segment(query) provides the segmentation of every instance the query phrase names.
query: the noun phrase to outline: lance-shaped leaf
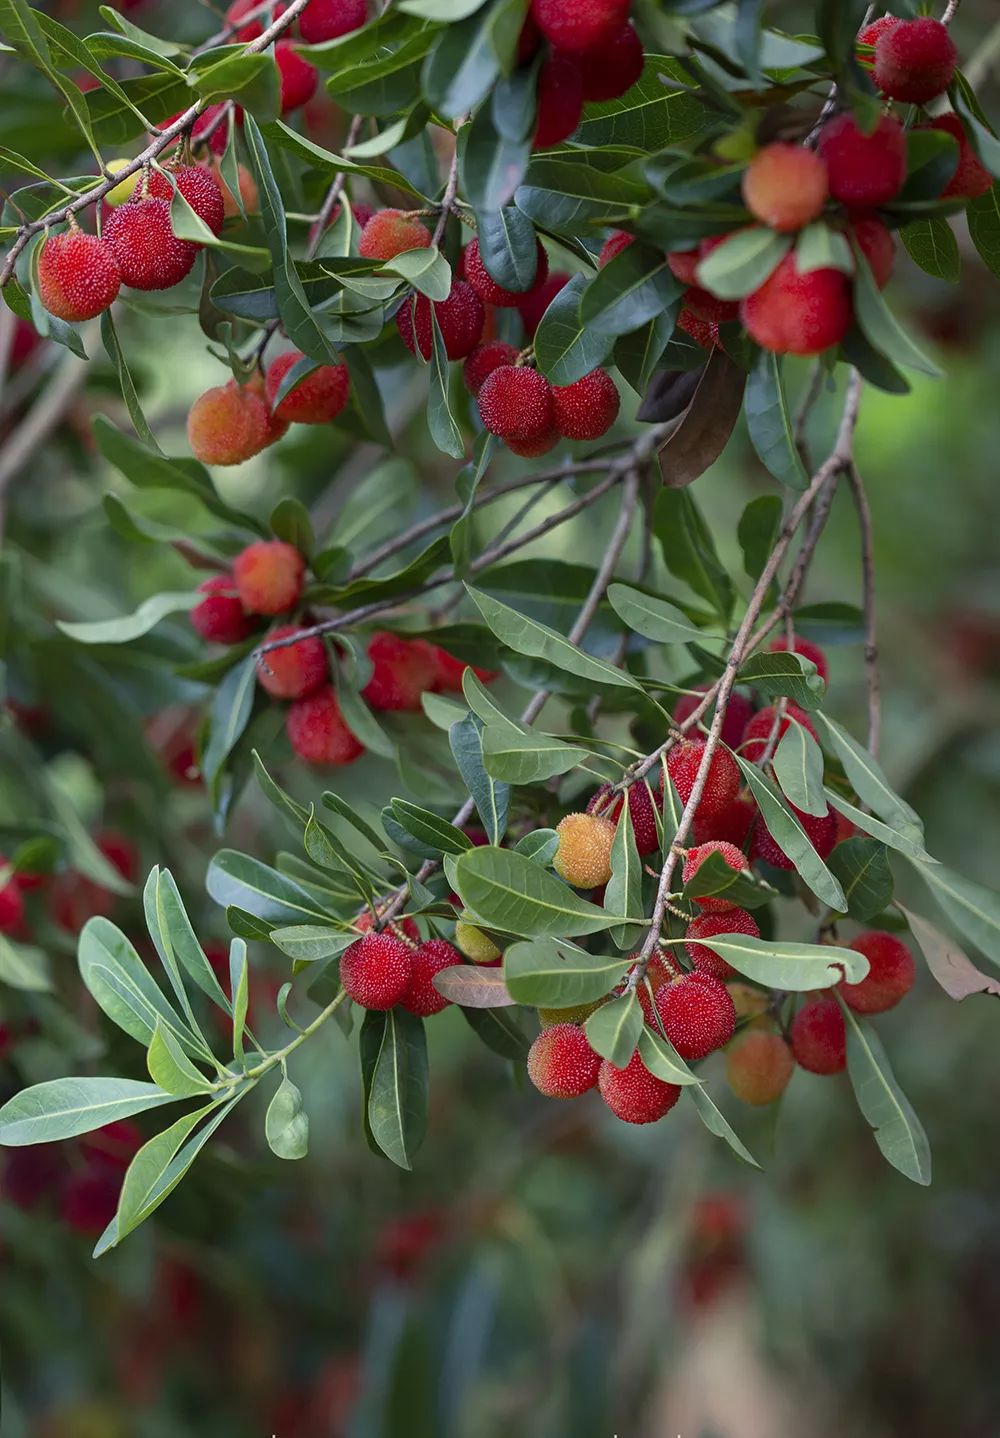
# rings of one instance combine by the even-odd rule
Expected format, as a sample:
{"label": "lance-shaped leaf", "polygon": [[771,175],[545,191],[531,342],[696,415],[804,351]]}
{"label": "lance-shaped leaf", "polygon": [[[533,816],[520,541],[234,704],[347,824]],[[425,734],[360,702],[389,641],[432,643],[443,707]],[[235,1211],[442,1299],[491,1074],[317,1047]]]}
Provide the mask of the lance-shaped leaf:
{"label": "lance-shaped leaf", "polygon": [[920,819],[915,810],[891,788],[881,768],[873,757],[841,726],[824,713],[817,713],[817,721],[843,764],[846,775],[862,802],[866,804],[892,828],[915,840],[923,841],[923,829]]}
{"label": "lance-shaped leaf", "polygon": [[0,1109],[0,1145],[15,1147],[58,1141],[87,1133],[111,1123],[177,1100],[176,1095],[165,1093],[155,1084],[116,1078],[68,1077],[42,1083],[21,1091]]}
{"label": "lance-shaped leaf", "polygon": [[481,846],[462,855],[455,861],[454,874],[458,891],[469,910],[488,927],[524,937],[577,937],[612,927],[617,919],[580,897],[557,877],[519,852]]}
{"label": "lance-shaped leaf", "polygon": [[510,727],[496,727],[487,725],[482,735],[483,756],[487,771],[493,778],[517,784],[536,783],[565,772],[586,761],[591,756],[588,750],[533,730],[523,734]]}
{"label": "lance-shaped leaf", "polygon": [[712,1134],[723,1139],[738,1157],[751,1166],[759,1169],[761,1166],[742,1142],[702,1085],[690,1086],[687,1090],[702,1122]]}
{"label": "lance-shaped leaf", "polygon": [[927,1138],[918,1118],[896,1080],[880,1040],[874,1030],[845,1004],[841,1003],[847,1029],[847,1068],[859,1109],[873,1129],[879,1149],[890,1164],[912,1181],[925,1186],[931,1182],[931,1155]]}
{"label": "lance-shaped leaf", "polygon": [[410,1169],[425,1132],[428,1085],[426,1038],[422,1021],[398,1006],[386,1014],[382,1038],[372,1072],[367,1108],[368,1120],[373,1138],[384,1154],[401,1168]]}
{"label": "lance-shaped leaf", "polygon": [[753,797],[757,803],[768,830],[778,847],[792,862],[803,881],[821,901],[839,912],[846,912],[846,900],[840,885],[816,851],[798,820],[782,802],[774,786],[755,766],[736,754],[737,761]]}
{"label": "lance-shaped leaf", "polygon": [[649,1026],[644,1025],[638,1039],[638,1052],[646,1068],[656,1077],[663,1081],[680,1086],[695,1085],[702,1082],[691,1070],[672,1045],[669,1040]]}
{"label": "lance-shaped leaf", "polygon": [[594,1051],[620,1069],[626,1067],[634,1053],[644,1026],[643,1011],[635,992],[628,992],[601,1007],[587,1019],[585,1027],[587,1039]]}
{"label": "lance-shaped leaf", "polygon": [[610,858],[612,873],[605,890],[604,907],[607,913],[632,920],[612,929],[610,936],[612,942],[618,949],[629,949],[642,940],[644,928],[642,908],[642,884],[643,868],[635,838],[630,803],[622,803],[620,817],[616,825]]}
{"label": "lance-shaped leaf", "polygon": [[783,386],[780,357],[765,349],[760,354],[748,381],[744,403],[748,431],[752,443],[762,463],[779,482],[794,490],[806,488],[807,478],[795,441],[793,425]]}
{"label": "lance-shaped leaf", "polygon": [[793,719],[778,743],[774,756],[773,765],[774,774],[783,793],[798,810],[819,817],[825,816],[829,809],[823,786],[823,754],[812,735],[801,725]]}
{"label": "lance-shaped leaf", "polygon": [[503,974],[507,991],[516,1002],[536,1007],[567,1008],[601,999],[611,992],[630,967],[630,960],[589,954],[571,943],[554,940],[537,939],[510,945],[504,955]]}
{"label": "lance-shaped leaf", "polygon": [[817,710],[826,691],[826,686],[812,661],[797,653],[789,651],[766,651],[754,655],[741,667],[737,682],[754,686],[768,696],[788,696],[802,709]]}
{"label": "lance-shaped leaf", "polygon": [[84,644],[120,644],[129,642],[146,634],[170,614],[189,611],[204,597],[198,592],[164,592],[145,600],[132,614],[100,621],[73,622],[57,620],[57,627],[70,638]]}
{"label": "lance-shaped leaf", "polygon": [[211,897],[223,907],[234,905],[268,922],[282,926],[329,921],[331,915],[303,888],[285,875],[253,858],[233,850],[224,849],[215,855],[209,869],[206,886]]}
{"label": "lance-shaped leaf", "polygon": [[691,623],[679,608],[667,601],[620,583],[612,583],[608,589],[608,599],[619,616],[630,629],[655,643],[670,644],[695,642],[706,643],[721,638]]}
{"label": "lance-shaped leaf", "polygon": [[193,1065],[179,1045],[159,1019],[147,1053],[147,1068],[152,1080],[160,1089],[177,1097],[190,1097],[205,1093],[211,1089],[211,1082]]}
{"label": "lance-shaped leaf", "polygon": [[728,442],[740,413],[746,382],[746,373],[719,347],[713,349],[695,389],[690,403],[677,426],[660,452],[660,467],[664,486],[676,489],[686,487],[708,470],[721,455]]}
{"label": "lance-shaped leaf", "polygon": [[963,877],[942,865],[937,864],[917,863],[915,867],[943,911],[965,937],[995,964],[1000,965],[1000,897],[984,886]]}
{"label": "lance-shaped leaf", "polygon": [[[475,803],[478,814],[491,843],[498,845],[506,831],[510,799],[510,786],[495,779],[486,770],[483,747],[483,722],[477,715],[470,713],[449,729],[449,743],[460,774]],[[466,680],[477,684],[471,670],[466,670]]]}
{"label": "lance-shaped leaf", "polygon": [[913,832],[910,825],[906,834],[900,832],[861,810],[827,787],[824,791],[831,806],[844,815],[859,829],[915,862],[936,865],[938,861],[928,854],[921,843],[908,836]]}
{"label": "lance-shaped leaf", "polygon": [[560,633],[532,619],[482,591],[466,586],[469,594],[476,604],[490,629],[502,642],[519,654],[544,660],[563,672],[603,685],[641,689],[641,685],[629,674],[586,653]]}
{"label": "lance-shaped leaf", "polygon": [[845,977],[852,983],[860,982],[869,972],[869,964],[865,957],[853,949],[769,939],[761,939],[735,933],[730,935],[712,935],[710,946],[734,968],[756,982],[770,988],[804,992],[832,987]]}
{"label": "lance-shaped leaf", "polygon": [[[777,891],[770,885],[755,878],[748,869],[737,872],[732,869],[717,851],[703,859],[694,875],[684,886],[685,897],[692,899],[709,895],[724,895],[729,903],[738,907],[751,909],[760,907],[777,897]],[[677,826],[671,815],[671,821],[675,830]]]}
{"label": "lance-shaped leaf", "polygon": [[837,845],[828,858],[828,865],[843,887],[850,917],[861,923],[867,922],[883,911],[892,901],[894,887],[886,845],[875,839],[855,836]]}

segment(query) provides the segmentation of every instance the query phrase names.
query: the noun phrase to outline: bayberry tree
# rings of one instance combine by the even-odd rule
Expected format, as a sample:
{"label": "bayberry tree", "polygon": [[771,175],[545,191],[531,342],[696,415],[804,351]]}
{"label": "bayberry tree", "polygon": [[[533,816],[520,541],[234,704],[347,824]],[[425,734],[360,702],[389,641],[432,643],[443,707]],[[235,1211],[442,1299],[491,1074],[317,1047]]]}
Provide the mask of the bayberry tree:
{"label": "bayberry tree", "polygon": [[[91,418],[92,443],[119,478],[104,500],[108,528],[135,547],[150,584],[133,614],[58,613],[16,550],[5,570],[9,704],[0,977],[25,992],[49,986],[40,908],[78,935],[79,977],[105,1018],[139,1045],[114,1076],[50,1077],[22,1088],[0,1111],[0,1143],[12,1148],[107,1133],[131,1146],[115,1208],[95,1252],[115,1246],[166,1200],[234,1109],[262,1089],[265,1139],[282,1159],[306,1154],[310,1122],[293,1075],[299,1049],[315,1041],[356,1045],[372,1149],[409,1169],[424,1134],[429,1086],[425,1023],[456,1004],[477,1036],[550,1098],[594,1096],[626,1123],[701,1121],[749,1164],[756,1161],[721,1110],[712,1054],[724,1049],[729,1088],[745,1104],[776,1104],[798,1067],[848,1077],[887,1162],[918,1183],[930,1182],[930,1148],[871,1021],[907,997],[920,956],[952,999],[996,988],[954,937],[1000,964],[1000,899],[951,870],[880,766],[881,700],[872,524],[854,431],[867,388],[906,397],[913,372],[943,376],[882,297],[901,252],[936,281],[958,279],[962,225],[990,271],[1000,272],[1000,145],[950,38],[955,3],[938,17],[824,0],[783,30],[758,5],[616,0],[237,0],[208,38],[202,10],[152,34],[107,5],[88,34],[21,0],[0,0],[0,24],[19,82],[58,118],[47,147],[4,148],[3,351],[16,401],[32,400],[0,448],[0,487],[12,505],[30,486],[32,455],[92,374],[115,381],[122,403]],[[33,742],[33,686],[52,668],[79,681],[105,753],[129,773],[135,712],[121,696],[172,680],[202,709],[199,722],[160,735],[177,779],[194,780],[223,846],[249,785],[277,811],[252,853],[220,846],[206,879],[233,937],[225,957],[203,942],[164,852],[145,880],[114,835],[89,834]],[[141,331],[154,354],[197,323],[219,381],[189,400],[186,449],[168,455],[143,412],[144,380],[128,341]],[[770,484],[714,535],[694,496],[740,424]],[[856,508],[861,581],[833,601],[809,602],[809,570],[839,490]],[[854,734],[827,690],[827,642],[851,642],[867,688],[867,733]],[[289,1037],[273,1043],[251,970],[266,945],[288,965],[275,1005]],[[597,564],[524,557],[520,551],[560,529],[600,539]],[[148,942],[115,926],[106,899],[140,885]],[[346,117],[333,148],[302,115],[321,86]],[[399,441],[417,411],[438,457],[418,474]],[[280,460],[283,450],[323,456],[324,484],[308,490]],[[902,868],[924,882],[929,918],[895,898]],[[155,585],[161,556],[190,568],[183,589]],[[234,471],[266,450],[248,496]]]}

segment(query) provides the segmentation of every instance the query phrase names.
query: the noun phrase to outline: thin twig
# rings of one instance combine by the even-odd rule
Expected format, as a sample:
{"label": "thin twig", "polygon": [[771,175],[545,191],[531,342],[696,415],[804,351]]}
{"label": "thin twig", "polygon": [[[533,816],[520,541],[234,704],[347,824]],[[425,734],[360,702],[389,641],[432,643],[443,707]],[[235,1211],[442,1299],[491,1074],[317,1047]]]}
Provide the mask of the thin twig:
{"label": "thin twig", "polygon": [[458,168],[458,146],[456,141],[446,185],[440,204],[440,212],[435,227],[431,243],[433,247],[437,247],[441,242],[454,201],[457,191],[459,175]]}
{"label": "thin twig", "polygon": [[852,462],[845,470],[858,516],[861,538],[861,548],[865,634],[864,654],[868,689],[868,748],[873,757],[878,758],[881,727],[881,694],[877,627],[873,525],[869,502],[860,473],[856,465]]}

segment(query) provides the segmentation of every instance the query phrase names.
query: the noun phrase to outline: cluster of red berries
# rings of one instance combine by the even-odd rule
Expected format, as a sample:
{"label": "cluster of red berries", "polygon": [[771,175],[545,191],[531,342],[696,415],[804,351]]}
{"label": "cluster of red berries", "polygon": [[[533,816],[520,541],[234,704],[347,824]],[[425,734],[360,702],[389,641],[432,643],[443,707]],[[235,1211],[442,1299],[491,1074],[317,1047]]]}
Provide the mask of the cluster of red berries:
{"label": "cluster of red berries", "polygon": [[549,47],[538,74],[536,123],[533,143],[535,149],[550,148],[569,138],[579,126],[585,103],[613,100],[633,87],[642,74],[644,62],[642,42],[629,20],[632,0],[534,0],[519,39],[518,58],[521,64],[533,62],[544,42]]}
{"label": "cluster of red berries", "polygon": [[355,926],[363,935],[346,949],[340,961],[340,980],[349,999],[368,1010],[386,1011],[399,1005],[421,1019],[440,1012],[451,1003],[434,986],[433,977],[444,969],[463,963],[462,956],[452,944],[441,938],[422,939],[414,921],[410,918],[390,922],[381,931],[371,932],[374,920],[370,912],[357,921]]}
{"label": "cluster of red berries", "polygon": [[[368,0],[311,0],[295,21],[302,41],[307,44],[317,44],[337,38],[363,26],[369,17]],[[316,92],[319,77],[316,69],[300,52],[286,31],[273,47],[274,58],[279,72],[281,114],[286,114],[308,104]],[[259,38],[264,32],[266,20],[259,16],[242,24],[243,18],[259,7],[259,0],[234,0],[225,13],[226,22],[235,28],[234,40],[245,45]],[[287,6],[277,2],[273,12],[274,19],[280,18]],[[200,121],[206,130],[212,121],[207,110]],[[221,142],[217,152],[225,150],[226,134],[222,126]]]}
{"label": "cluster of red berries", "polygon": [[[204,598],[189,611],[192,625],[204,639],[227,646],[242,643],[257,633],[262,641],[291,640],[301,632],[303,637],[260,654],[257,663],[259,684],[274,698],[291,701],[286,717],[287,734],[296,754],[316,765],[343,765],[355,761],[365,750],[345,722],[331,677],[328,649],[321,636],[305,632],[310,627],[287,618],[264,635],[263,623],[279,616],[288,616],[301,605],[306,583],[306,560],[299,550],[282,540],[270,540],[253,543],[236,556],[231,573],[210,578],[198,587]],[[419,711],[422,693],[460,690],[466,665],[436,644],[379,631],[369,642],[368,655],[374,668],[361,694],[372,708],[384,711]],[[476,668],[475,673],[486,683],[496,676],[491,671]]]}

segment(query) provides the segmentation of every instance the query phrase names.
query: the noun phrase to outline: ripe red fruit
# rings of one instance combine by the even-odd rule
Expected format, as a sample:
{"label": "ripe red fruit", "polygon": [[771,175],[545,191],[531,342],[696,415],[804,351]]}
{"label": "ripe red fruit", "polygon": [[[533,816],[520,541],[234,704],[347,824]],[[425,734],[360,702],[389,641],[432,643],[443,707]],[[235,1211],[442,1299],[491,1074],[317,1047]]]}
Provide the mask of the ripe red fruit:
{"label": "ripe red fruit", "polygon": [[641,77],[645,59],[641,39],[632,25],[626,22],[611,40],[595,49],[589,49],[573,56],[582,77],[584,102],[602,102],[617,98],[625,94]]}
{"label": "ripe red fruit", "polygon": [[489,432],[509,441],[529,443],[547,434],[554,428],[552,390],[547,379],[536,370],[509,365],[496,368],[483,384],[478,399],[483,424]]}
{"label": "ripe red fruit", "polygon": [[340,981],[349,998],[364,1008],[383,1011],[391,1009],[400,1002],[407,990],[412,974],[411,951],[405,943],[391,934],[384,931],[365,935],[346,949],[340,961]]}
{"label": "ripe red fruit", "polygon": [[118,264],[113,250],[101,239],[77,229],[46,238],[39,255],[38,264],[39,297],[46,310],[57,318],[73,323],[93,318],[108,309],[118,294],[121,280]]}
{"label": "ripe red fruit", "polygon": [[551,55],[543,64],[539,73],[537,93],[537,117],[533,148],[542,149],[556,146],[573,134],[579,124],[583,108],[582,76],[579,69],[570,57],[556,53]]}
{"label": "ripe red fruit", "polygon": [[[414,945],[420,945],[421,939],[420,932],[415,920],[410,916],[405,916],[390,921],[386,926],[387,930],[398,937],[404,937],[413,941]],[[371,931],[375,921],[370,910],[366,908],[354,918],[353,927],[360,933],[366,933]],[[379,912],[384,912],[384,905]]]}
{"label": "ripe red fruit", "polygon": [[350,764],[364,752],[363,745],[357,740],[344,721],[334,689],[330,686],[325,686],[313,694],[292,704],[286,715],[286,730],[291,744],[297,755],[311,764],[336,766]]}
{"label": "ripe red fruit", "polygon": [[[736,872],[741,872],[749,866],[744,853],[733,844],[719,840],[710,840],[689,850],[683,866],[682,877],[685,886],[691,881],[703,862],[713,853],[719,853],[727,865]],[[737,906],[720,896],[702,896],[695,898],[694,902],[705,911],[719,913],[730,911]]]}
{"label": "ripe red fruit", "polygon": [[318,71],[297,50],[293,41],[285,39],[277,42],[274,47],[274,58],[278,68],[280,85],[280,108],[282,116],[307,104],[314,97],[318,82]]}
{"label": "ripe red fruit", "polygon": [[[260,0],[236,0],[230,4],[225,13],[226,22],[230,25],[237,25],[243,17],[259,7]],[[240,25],[233,38],[246,45],[264,34],[265,20],[261,15],[244,25]],[[274,19],[279,18],[287,8],[285,4],[277,3],[274,8],[273,15]]]}
{"label": "ripe red fruit", "polygon": [[280,421],[309,424],[320,424],[332,421],[344,410],[350,396],[350,378],[346,364],[319,366],[300,380],[275,408],[275,400],[282,382],[290,369],[304,357],[300,351],[294,350],[277,356],[269,366],[265,380],[265,390],[268,404]]}
{"label": "ripe red fruit", "polygon": [[546,1096],[556,1098],[571,1098],[579,1096],[591,1089],[597,1082],[601,1059],[591,1048],[583,1028],[571,1023],[558,1023],[541,1031],[532,1043],[527,1059],[528,1076],[537,1089]]}
{"label": "ripe red fruit", "polygon": [[366,23],[368,16],[368,0],[311,0],[297,21],[302,40],[309,44],[323,43],[360,28]]}
{"label": "ripe red fruit", "polygon": [[477,678],[484,683],[491,683],[497,676],[497,672],[476,666],[470,666],[467,661],[457,658],[439,646],[431,644],[426,647],[430,650],[430,657],[434,672],[434,682],[433,687],[435,692],[461,692],[463,687],[463,678],[466,668],[471,667]]}
{"label": "ripe red fruit", "polygon": [[513,453],[521,457],[532,458],[541,456],[549,452],[559,443],[562,437],[554,425],[534,438],[527,440],[520,440],[510,439],[506,441],[507,448]]}
{"label": "ripe red fruit", "polygon": [[827,992],[806,1000],[795,1015],[790,1028],[790,1041],[795,1060],[803,1069],[821,1075],[831,1075],[842,1071],[846,1064],[846,1029],[844,1017],[836,1000]]}
{"label": "ripe red fruit", "polygon": [[[434,303],[433,308],[447,356],[451,360],[465,359],[481,341],[485,322],[485,312],[482,302],[467,282],[455,279],[447,300]],[[413,355],[419,352],[426,361],[433,353],[433,338],[431,316],[431,301],[424,296],[415,296],[406,300],[396,315],[397,328],[404,343]]]}
{"label": "ripe red fruit", "polygon": [[517,358],[518,352],[515,346],[499,340],[493,340],[476,347],[466,360],[463,367],[463,380],[470,393],[477,397],[486,380],[493,371],[501,366],[511,366]]}
{"label": "ripe red fruit", "polygon": [[[478,239],[473,239],[464,251],[464,278],[484,303],[507,308],[516,307],[529,291],[510,291],[499,285],[489,273],[482,259]],[[548,273],[548,257],[541,243],[536,241],[537,257],[537,268],[533,286],[544,282]]]}
{"label": "ripe red fruit", "polygon": [[705,941],[722,934],[739,934],[758,938],[760,933],[757,922],[749,912],[739,907],[732,907],[723,913],[703,913],[692,920],[685,933],[685,947],[697,971],[707,974],[721,981],[730,977],[736,972],[728,962]]}
{"label": "ripe red fruit", "polygon": [[196,632],[208,641],[228,645],[240,643],[253,632],[254,622],[245,612],[237,594],[234,579],[229,575],[219,575],[203,581],[197,588],[206,597],[190,611],[190,620]]}
{"label": "ripe red fruit", "polygon": [[117,260],[122,282],[132,288],[144,291],[155,291],[169,288],[180,282],[191,270],[198,252],[198,245],[175,237],[171,224],[169,203],[164,199],[146,198],[131,201],[115,210],[108,218],[104,227],[104,237]]}
{"label": "ripe red fruit", "polygon": [[915,980],[916,972],[913,956],[907,945],[891,932],[874,930],[864,932],[851,941],[849,947],[864,955],[869,960],[870,972],[864,979],[854,984],[843,981],[837,986],[847,1006],[860,1013],[881,1013],[893,1008],[910,990]]}
{"label": "ripe red fruit", "polygon": [[598,258],[598,267],[602,268],[623,251],[635,242],[635,237],[626,231],[613,231],[603,245]]}
{"label": "ripe red fruit", "polygon": [[788,253],[763,285],[739,302],[740,318],[748,333],[764,348],[780,354],[813,355],[839,344],[847,333],[852,321],[851,289],[848,278],[838,270],[825,268],[800,274],[794,253]]}
{"label": "ripe red fruit", "polygon": [[374,666],[372,676],[362,691],[363,697],[372,708],[383,711],[418,711],[421,706],[421,695],[432,689],[435,678],[435,666],[428,646],[417,641],[411,641],[390,632],[384,631],[375,634],[369,643],[367,653]]}
{"label": "ripe red fruit", "polygon": [[666,1083],[650,1073],[636,1050],[625,1068],[618,1068],[605,1059],[601,1062],[598,1073],[598,1084],[601,1095],[607,1105],[620,1120],[634,1124],[644,1124],[658,1121],[676,1104],[681,1091],[679,1086]]}
{"label": "ripe red fruit", "polygon": [[[765,752],[777,712],[775,706],[769,705],[757,712],[746,725],[742,738],[741,753],[750,762],[757,763]],[[778,729],[777,742],[783,737],[793,719],[800,724],[818,741],[818,734],[808,714],[792,702],[788,702],[785,712],[780,721]]]}
{"label": "ripe red fruit", "polygon": [[892,199],[902,187],[906,172],[906,145],[904,129],[893,116],[883,115],[872,133],[864,134],[851,114],[844,113],[829,121],[820,132],[818,145],[820,154],[827,164],[830,193],[834,199],[854,208],[863,209],[877,208]]}
{"label": "ripe red fruit", "polygon": [[521,315],[528,338],[532,338],[545,312],[555,297],[569,281],[570,277],[566,272],[559,271],[550,273],[546,280],[537,284],[525,295],[520,299],[517,307]]}
{"label": "ripe red fruit", "polygon": [[297,602],[302,591],[305,568],[303,556],[295,547],[281,540],[258,541],[244,549],[236,558],[233,565],[233,576],[242,605],[249,613],[271,615],[280,614],[292,608]]}
{"label": "ripe red fruit", "polygon": [[[812,816],[788,804],[820,858],[825,860],[837,843],[838,831],[836,813],[831,809],[823,816]],[[760,860],[780,869],[791,870],[795,867],[793,861],[786,856],[773,838],[761,814],[754,828],[750,853],[752,860]]]}
{"label": "ripe red fruit", "polygon": [[747,206],[753,215],[774,230],[788,232],[799,230],[822,213],[828,192],[826,165],[816,152],[802,145],[779,141],[765,146],[753,158],[743,175],[742,192]]}
{"label": "ripe red fruit", "polygon": [[[884,15],[863,28],[857,35],[858,44],[874,47],[882,33],[899,23],[899,17],[891,15]],[[857,54],[858,62],[870,69],[874,63],[874,55],[863,53],[859,48]]]}
{"label": "ripe red fruit", "polygon": [[970,142],[963,123],[957,114],[949,112],[932,119],[926,128],[940,130],[953,136],[957,142],[959,149],[957,169],[942,193],[942,198],[949,197],[975,198],[988,192],[993,186],[993,176],[980,161]]}
{"label": "ripe red fruit", "polygon": [[[257,680],[267,692],[277,698],[295,700],[303,698],[319,689],[328,680],[328,659],[323,640],[318,636],[310,636],[293,644],[271,650],[257,659]],[[267,635],[267,641],[278,640],[298,633],[301,626],[287,624],[278,626]]]}
{"label": "ripe red fruit", "polygon": [[[730,748],[735,749],[739,747],[747,726],[754,713],[751,701],[738,691],[733,691],[729,699],[721,733],[722,742]],[[694,693],[682,695],[674,706],[672,717],[678,726],[682,725],[698,706],[701,696],[707,691],[708,685],[699,685]],[[701,721],[708,724],[715,707],[710,705]]]}
{"label": "ripe red fruit", "polygon": [[[25,908],[21,889],[15,876],[11,875],[5,880],[0,880],[0,934],[12,935],[19,930],[24,919]],[[6,862],[0,855],[0,870]]]}
{"label": "ripe red fruit", "polygon": [[[828,662],[824,652],[817,644],[799,636],[795,636],[791,646],[793,652],[812,662],[816,667],[818,674],[825,682],[828,678]],[[768,646],[769,652],[787,652],[790,646],[786,635],[773,640]]]}
{"label": "ripe red fruit", "polygon": [[681,976],[660,987],[655,994],[655,1007],[667,1037],[684,1060],[702,1059],[728,1042],[735,1030],[736,1014],[732,998],[722,981],[706,973],[697,971]]}
{"label": "ripe red fruit", "polygon": [[696,249],[670,252],[667,256],[671,271],[689,287],[682,297],[682,304],[698,318],[709,323],[721,324],[736,320],[739,313],[739,302],[718,298],[698,280],[698,268],[701,262],[730,236],[724,234],[707,238],[700,241]]}
{"label": "ripe red fruit", "polygon": [[746,851],[751,830],[757,814],[757,807],[752,800],[744,796],[738,796],[734,801],[718,814],[702,821],[696,814],[693,829],[693,837],[696,843],[718,840],[729,842],[739,849]]}
{"label": "ripe red fruit", "polygon": [[[186,165],[168,169],[178,190],[200,219],[217,235],[221,232],[225,217],[225,202],[218,179],[212,171],[201,165]],[[154,170],[149,175],[147,190],[148,197],[163,200],[169,204],[173,198],[174,191],[165,173]],[[133,199],[128,203],[137,203],[139,199]],[[137,193],[141,199],[141,185]]]}
{"label": "ripe red fruit", "polygon": [[259,394],[249,386],[242,386],[230,379],[225,385],[209,389],[196,399],[188,413],[187,434],[192,453],[203,463],[224,466],[239,464],[260,452],[269,441],[269,418],[267,406]]}
{"label": "ripe red fruit", "polygon": [[859,216],[851,219],[849,227],[871,269],[878,288],[882,290],[888,282],[894,266],[896,251],[895,240],[885,224],[875,216]]}
{"label": "ripe red fruit", "polygon": [[359,239],[358,247],[360,256],[385,262],[408,250],[430,247],[432,234],[420,220],[398,209],[387,208],[376,212],[364,226]]}
{"label": "ripe red fruit", "polygon": [[957,52],[946,26],[939,20],[925,16],[910,20],[903,20],[884,29],[875,40],[874,81],[879,90],[887,97],[904,102],[923,104],[945,91],[953,78],[957,62]]}
{"label": "ripe red fruit", "polygon": [[[709,762],[706,782],[697,809],[702,819],[709,819],[723,810],[736,798],[740,785],[740,770],[733,756],[725,748],[716,748]],[[691,796],[706,747],[705,739],[684,739],[672,749],[667,757],[666,766],[682,804],[686,805]]]}
{"label": "ripe red fruit", "polygon": [[[648,855],[658,849],[659,843],[653,800],[647,783],[641,780],[631,784],[627,790],[629,809],[637,849],[640,856]],[[616,825],[622,812],[625,797],[620,793],[609,803],[610,785],[606,784],[598,789],[588,802],[587,813],[598,813]]]}
{"label": "ripe red fruit", "polygon": [[692,338],[698,344],[707,350],[716,347],[720,344],[718,322],[706,321],[702,319],[691,310],[683,307],[678,316],[677,323],[678,327]]}
{"label": "ripe red fruit", "polygon": [[582,441],[599,439],[611,428],[618,416],[620,399],[615,383],[606,370],[596,369],[570,385],[551,387],[552,409],[555,426],[561,435],[569,439]]}
{"label": "ripe red fruit", "polygon": [[531,15],[542,34],[555,49],[568,51],[592,51],[611,42],[628,20],[632,0],[532,0]]}
{"label": "ripe red fruit", "polygon": [[428,1017],[441,1011],[451,1003],[434,987],[433,980],[434,975],[449,967],[462,964],[462,956],[451,944],[441,938],[433,938],[419,945],[411,954],[411,970],[410,979],[401,1002],[404,1008],[419,1017]]}
{"label": "ripe red fruit", "polygon": [[786,1088],[794,1069],[794,1057],[788,1044],[780,1034],[766,1029],[749,1029],[735,1038],[728,1048],[726,1056],[726,1072],[731,1089],[739,1099],[754,1106],[764,1106],[777,1100]]}

